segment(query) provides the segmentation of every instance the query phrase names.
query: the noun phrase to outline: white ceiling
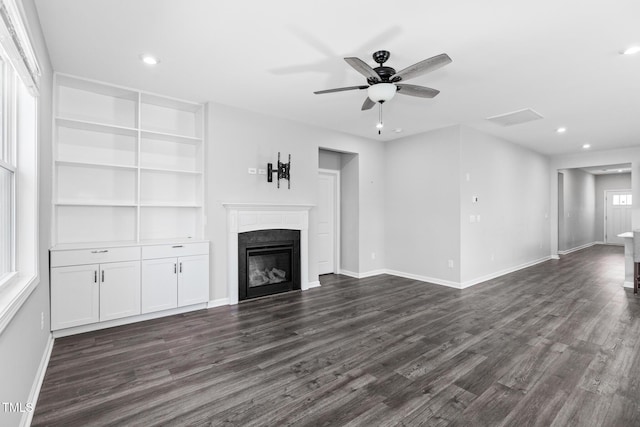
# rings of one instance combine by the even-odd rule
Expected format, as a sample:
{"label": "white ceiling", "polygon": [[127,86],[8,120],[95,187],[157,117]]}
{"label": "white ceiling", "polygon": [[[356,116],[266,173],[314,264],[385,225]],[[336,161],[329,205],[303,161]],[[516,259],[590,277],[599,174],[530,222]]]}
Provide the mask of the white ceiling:
{"label": "white ceiling", "polygon": [[[636,0],[536,0],[390,1],[372,0],[365,2],[330,0],[312,2],[296,0],[244,1],[181,0],[35,0],[54,70],[186,99],[216,102],[370,138],[390,140],[454,124],[465,124],[549,155],[581,151],[582,143],[591,143],[591,151],[640,145],[640,55],[623,56],[618,53],[629,45],[640,44],[640,3]],[[365,79],[342,60],[345,56],[358,56],[372,66],[371,53],[382,48],[392,52],[387,64],[399,70],[418,61],[445,52],[454,60],[450,65],[409,81],[441,90],[440,96],[430,100],[398,95],[384,106],[385,133],[376,135],[377,109],[359,111],[366,94],[363,90],[314,96],[314,90],[365,84]],[[530,107],[545,119],[505,128],[484,120],[488,117]],[[141,63],[139,55],[148,52],[157,55],[162,62],[154,69]],[[554,130],[561,125],[569,130],[560,136]],[[402,127],[402,134],[390,131]]]}

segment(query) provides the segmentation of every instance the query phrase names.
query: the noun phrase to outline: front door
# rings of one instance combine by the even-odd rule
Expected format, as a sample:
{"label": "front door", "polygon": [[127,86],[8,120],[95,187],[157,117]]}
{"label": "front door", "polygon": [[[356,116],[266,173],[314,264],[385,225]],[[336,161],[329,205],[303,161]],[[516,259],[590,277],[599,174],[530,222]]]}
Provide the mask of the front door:
{"label": "front door", "polygon": [[623,245],[625,240],[617,235],[625,232],[632,231],[631,223],[632,209],[632,197],[631,190],[616,190],[614,191],[606,191],[605,196],[605,204],[606,208],[605,215],[605,243],[610,244],[616,244]]}

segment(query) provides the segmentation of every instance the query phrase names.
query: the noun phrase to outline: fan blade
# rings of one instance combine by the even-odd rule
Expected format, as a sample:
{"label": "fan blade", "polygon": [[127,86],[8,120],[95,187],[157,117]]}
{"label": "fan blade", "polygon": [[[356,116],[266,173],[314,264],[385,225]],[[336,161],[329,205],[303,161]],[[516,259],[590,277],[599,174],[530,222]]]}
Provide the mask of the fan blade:
{"label": "fan blade", "polygon": [[437,69],[452,62],[451,58],[447,54],[443,53],[419,62],[396,73],[391,80],[393,82],[397,82],[401,80],[407,80]]}
{"label": "fan blade", "polygon": [[380,81],[380,78],[373,68],[360,59],[356,57],[348,57],[343,59],[357,71],[367,78],[372,79],[376,81]]}
{"label": "fan blade", "polygon": [[370,86],[362,85],[361,86],[357,86],[345,87],[326,90],[316,91],[315,90],[314,94],[321,94],[337,92],[343,91],[367,89]]}
{"label": "fan blade", "polygon": [[361,109],[363,111],[368,110],[374,107],[376,103],[373,101],[368,97],[367,97],[364,102]]}
{"label": "fan blade", "polygon": [[427,87],[408,84],[397,84],[398,92],[396,93],[412,96],[424,98],[433,98],[441,92],[438,90]]}

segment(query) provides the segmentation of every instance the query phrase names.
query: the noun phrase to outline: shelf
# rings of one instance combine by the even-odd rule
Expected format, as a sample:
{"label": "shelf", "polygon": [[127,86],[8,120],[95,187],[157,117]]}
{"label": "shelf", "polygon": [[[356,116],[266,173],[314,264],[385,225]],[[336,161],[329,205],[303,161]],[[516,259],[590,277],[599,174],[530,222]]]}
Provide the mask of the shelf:
{"label": "shelf", "polygon": [[63,127],[94,132],[111,133],[120,134],[120,135],[137,137],[138,131],[137,129],[128,127],[109,124],[92,121],[82,120],[64,117],[56,117],[56,124]]}
{"label": "shelf", "polygon": [[198,103],[180,100],[63,74],[56,74],[54,92],[53,166],[54,172],[52,200],[53,242],[55,247],[75,245],[115,245],[148,241],[194,241],[204,236],[204,160],[205,156],[204,131],[204,106]]}
{"label": "shelf", "polygon": [[65,87],[86,92],[98,94],[105,96],[124,99],[137,102],[138,98],[138,92],[133,90],[119,87],[83,78],[82,79],[69,75],[58,73],[56,76],[56,82],[58,86]]}
{"label": "shelf", "polygon": [[54,241],[58,244],[64,244],[92,242],[133,241],[137,239],[136,225],[137,211],[136,206],[97,205],[57,205],[55,210],[56,222],[55,230],[57,237]]}
{"label": "shelf", "polygon": [[125,202],[109,202],[93,200],[81,201],[63,201],[54,202],[54,205],[59,206],[82,206],[105,207],[135,207],[139,206],[135,203]]}
{"label": "shelf", "polygon": [[81,166],[92,167],[109,168],[122,169],[133,170],[137,170],[138,168],[137,166],[133,166],[114,164],[103,163],[87,162],[74,161],[60,160],[56,160],[55,163],[62,166]]}
{"label": "shelf", "polygon": [[141,137],[145,139],[166,141],[170,142],[188,144],[199,144],[203,141],[201,138],[197,137],[175,134],[169,133],[159,132],[148,130],[141,130]]}
{"label": "shelf", "polygon": [[148,167],[144,167],[140,166],[141,171],[158,172],[173,173],[184,174],[197,175],[201,175],[202,173],[203,172],[196,171],[177,169],[162,168]]}
{"label": "shelf", "polygon": [[141,203],[140,206],[142,208],[150,208],[148,207],[157,208],[201,208],[204,206],[197,204],[192,204],[186,203],[182,204],[174,203]]}

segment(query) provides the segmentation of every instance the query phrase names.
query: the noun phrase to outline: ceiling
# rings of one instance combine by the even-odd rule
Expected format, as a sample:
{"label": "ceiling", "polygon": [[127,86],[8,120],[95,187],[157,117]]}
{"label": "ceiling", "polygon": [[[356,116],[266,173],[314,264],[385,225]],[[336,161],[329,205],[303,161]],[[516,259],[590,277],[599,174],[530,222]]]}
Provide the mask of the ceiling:
{"label": "ceiling", "polygon": [[625,173],[631,173],[632,169],[631,163],[626,163],[624,164],[619,164],[609,165],[597,166],[582,168],[580,169],[586,172],[595,175],[605,175]]}
{"label": "ceiling", "polygon": [[[640,54],[625,57],[619,52],[632,44],[640,44],[640,3],[636,0],[543,0],[524,2],[509,0],[416,1],[412,0],[354,2],[333,0],[310,2],[295,0],[250,1],[172,0],[35,0],[54,70],[176,97],[204,102],[212,101],[364,137],[387,141],[455,124],[463,124],[550,155],[579,152],[587,142],[593,151],[640,145]],[[398,95],[383,106],[385,131],[377,136],[378,109],[359,111],[367,92],[353,91],[314,96],[316,90],[365,84],[365,79],[345,63],[344,56],[357,56],[372,65],[371,53],[383,49],[392,52],[387,65],[399,69],[445,51],[454,62],[409,82],[439,89],[442,93],[432,100]],[[531,107],[545,118],[508,127],[489,122],[485,118]],[[141,53],[152,53],[160,58],[160,64],[152,68],[140,62]],[[560,125],[568,129],[563,135],[555,132]],[[401,127],[402,134],[391,131]]]}

